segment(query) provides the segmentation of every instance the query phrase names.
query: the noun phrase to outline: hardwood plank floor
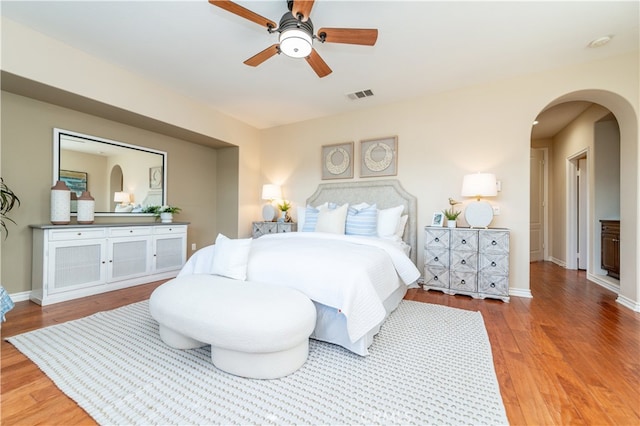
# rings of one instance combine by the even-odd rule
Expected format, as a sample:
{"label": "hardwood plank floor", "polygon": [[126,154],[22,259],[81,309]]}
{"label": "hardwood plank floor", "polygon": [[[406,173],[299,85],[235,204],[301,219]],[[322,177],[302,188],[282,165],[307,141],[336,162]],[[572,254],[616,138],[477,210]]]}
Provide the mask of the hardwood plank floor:
{"label": "hardwood plank floor", "polygon": [[[491,341],[495,367],[509,421],[514,425],[558,425],[562,424],[617,425],[640,425],[640,315],[616,303],[616,294],[586,280],[584,272],[566,270],[548,262],[531,263],[531,287],[533,299],[512,297],[509,304],[494,300],[477,300],[464,296],[448,296],[436,291],[410,290],[407,299],[481,312]],[[88,415],[58,389],[39,369],[4,339],[1,343],[1,425],[87,425],[95,423]],[[160,282],[74,301],[57,304],[42,308],[30,302],[18,302],[1,328],[3,338],[147,299]]]}

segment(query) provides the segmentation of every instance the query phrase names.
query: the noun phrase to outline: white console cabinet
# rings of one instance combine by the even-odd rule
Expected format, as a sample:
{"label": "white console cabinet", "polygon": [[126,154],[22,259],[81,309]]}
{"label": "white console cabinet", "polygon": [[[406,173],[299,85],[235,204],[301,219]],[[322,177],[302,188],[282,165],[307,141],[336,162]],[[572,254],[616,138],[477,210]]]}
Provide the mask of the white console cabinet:
{"label": "white console cabinet", "polygon": [[46,305],[169,278],[175,277],[186,261],[187,223],[166,224],[111,224],[89,225],[33,225],[32,291],[29,299],[41,305]]}

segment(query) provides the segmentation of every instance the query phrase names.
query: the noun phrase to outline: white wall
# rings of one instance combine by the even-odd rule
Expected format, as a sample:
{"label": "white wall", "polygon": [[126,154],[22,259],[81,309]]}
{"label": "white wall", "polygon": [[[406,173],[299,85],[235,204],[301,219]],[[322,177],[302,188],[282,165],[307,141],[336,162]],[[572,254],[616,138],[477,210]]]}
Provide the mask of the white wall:
{"label": "white wall", "polygon": [[[298,205],[302,204],[320,181],[321,145],[350,141],[356,142],[356,159],[360,154],[359,141],[372,138],[397,135],[399,140],[398,178],[407,190],[418,197],[419,227],[429,224],[432,213],[447,207],[447,197],[459,198],[463,174],[478,171],[494,172],[502,182],[502,191],[492,202],[500,205],[501,215],[495,218],[491,226],[510,228],[511,234],[510,286],[513,295],[527,295],[529,291],[529,158],[531,123],[541,110],[566,94],[594,88],[619,94],[612,97],[628,102],[626,113],[634,118],[626,123],[630,130],[625,145],[637,145],[638,75],[638,55],[628,55],[612,59],[435,95],[387,106],[265,130],[261,161],[264,182],[281,183],[286,197]],[[633,298],[637,293],[636,271],[628,275],[628,284],[623,290]],[[635,263],[637,252],[630,249],[627,263]],[[637,163],[628,174],[636,176]],[[360,173],[356,161],[355,180]],[[420,234],[419,247],[424,239]]]}

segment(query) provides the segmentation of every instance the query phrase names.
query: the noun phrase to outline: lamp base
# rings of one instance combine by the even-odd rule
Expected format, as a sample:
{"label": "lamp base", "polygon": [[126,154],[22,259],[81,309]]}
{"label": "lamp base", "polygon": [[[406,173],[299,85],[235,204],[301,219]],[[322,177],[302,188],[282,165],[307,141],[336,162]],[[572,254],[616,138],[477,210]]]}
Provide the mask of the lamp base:
{"label": "lamp base", "polygon": [[471,228],[487,228],[491,222],[493,218],[493,209],[490,203],[486,201],[476,201],[478,202],[473,202],[467,205],[465,209],[465,218],[467,222]]}
{"label": "lamp base", "polygon": [[269,204],[265,204],[263,207],[262,212],[262,216],[264,221],[270,222],[274,220],[276,216],[276,211],[273,205]]}

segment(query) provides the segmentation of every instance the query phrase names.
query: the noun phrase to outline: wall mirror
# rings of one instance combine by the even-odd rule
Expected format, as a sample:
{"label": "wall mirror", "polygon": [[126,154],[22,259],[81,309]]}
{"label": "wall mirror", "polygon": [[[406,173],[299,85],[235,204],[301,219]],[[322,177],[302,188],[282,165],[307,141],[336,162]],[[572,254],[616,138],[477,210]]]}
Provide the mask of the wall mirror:
{"label": "wall mirror", "polygon": [[62,179],[72,191],[71,211],[75,212],[74,198],[80,195],[82,191],[89,191],[95,200],[95,214],[100,216],[142,214],[144,207],[152,205],[166,205],[166,187],[167,153],[152,149],[56,128],[54,132],[53,145],[53,183]]}

